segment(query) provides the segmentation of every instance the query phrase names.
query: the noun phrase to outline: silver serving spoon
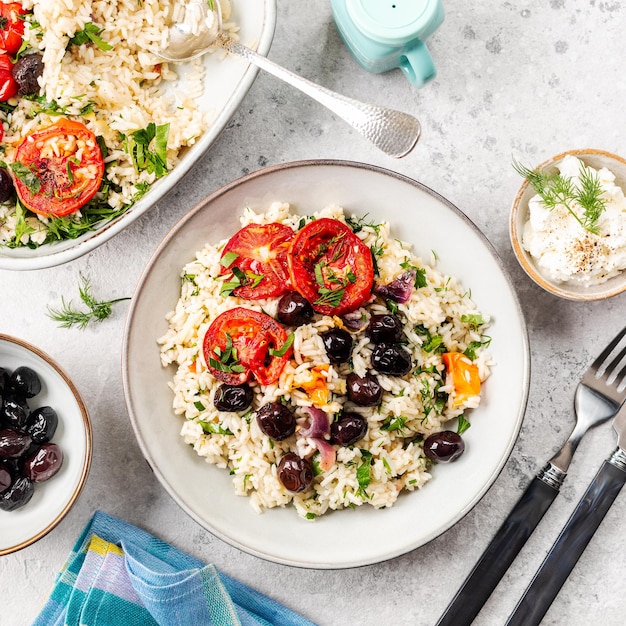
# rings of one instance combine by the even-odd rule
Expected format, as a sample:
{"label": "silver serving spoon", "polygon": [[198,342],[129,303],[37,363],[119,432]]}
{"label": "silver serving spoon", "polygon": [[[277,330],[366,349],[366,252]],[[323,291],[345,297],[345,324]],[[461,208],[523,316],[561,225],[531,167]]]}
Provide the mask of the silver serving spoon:
{"label": "silver serving spoon", "polygon": [[398,158],[405,156],[414,148],[420,136],[421,130],[419,121],[411,115],[388,108],[368,104],[343,96],[303,78],[276,64],[230,38],[222,29],[222,12],[219,0],[189,0],[186,6],[185,20],[170,25],[168,46],[156,53],[164,60],[174,62],[189,61],[219,47],[244,59],[295,87],[330,109],[388,155]]}

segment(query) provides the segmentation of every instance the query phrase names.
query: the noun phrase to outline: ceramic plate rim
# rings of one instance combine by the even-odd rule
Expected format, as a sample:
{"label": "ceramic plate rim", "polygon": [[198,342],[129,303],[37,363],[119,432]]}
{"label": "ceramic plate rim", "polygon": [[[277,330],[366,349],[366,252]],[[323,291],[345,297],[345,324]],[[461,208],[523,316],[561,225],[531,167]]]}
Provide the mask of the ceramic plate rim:
{"label": "ceramic plate rim", "polygon": [[[122,381],[129,417],[142,453],[161,484],[178,505],[193,519],[204,528],[227,543],[259,558],[286,565],[311,569],[341,569],[362,566],[384,561],[406,553],[427,543],[450,528],[466,515],[480,500],[492,485],[508,460],[520,431],[528,398],[530,378],[530,352],[526,324],[521,307],[508,272],[494,247],[476,225],[456,206],[436,192],[416,180],[384,168],[359,162],[328,159],[311,159],[278,164],[255,171],[230,182],[215,191],[200,202],[178,221],[163,239],[149,259],[136,286],[127,316],[122,349]],[[192,506],[183,500],[176,492],[150,451],[150,447],[141,432],[130,377],[131,366],[129,359],[130,332],[141,293],[154,270],[154,264],[184,226],[206,207],[237,186],[285,170],[296,171],[300,168],[317,166],[346,167],[369,171],[391,177],[417,188],[444,205],[459,218],[478,236],[509,286],[521,331],[522,387],[519,405],[512,430],[498,464],[472,499],[451,518],[448,523],[416,542],[408,544],[400,549],[373,557],[360,558],[356,556],[348,561],[337,562],[323,561],[311,562],[274,555],[236,540],[215,528],[193,510]]]}

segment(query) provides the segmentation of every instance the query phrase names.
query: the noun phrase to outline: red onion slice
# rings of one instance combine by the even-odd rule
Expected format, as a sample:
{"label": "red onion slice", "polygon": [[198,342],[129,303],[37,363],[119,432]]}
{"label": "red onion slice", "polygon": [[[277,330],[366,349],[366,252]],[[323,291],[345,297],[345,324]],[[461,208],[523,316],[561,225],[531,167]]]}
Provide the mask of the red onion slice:
{"label": "red onion slice", "polygon": [[416,275],[416,270],[406,270],[390,283],[383,285],[379,285],[375,287],[374,292],[379,295],[399,303],[406,303],[410,298],[414,288]]}
{"label": "red onion slice", "polygon": [[362,331],[367,327],[370,318],[370,314],[367,310],[360,308],[341,317],[341,318],[347,331],[355,333]]}
{"label": "red onion slice", "polygon": [[335,462],[336,456],[336,452],[333,446],[325,440],[317,438],[313,438],[312,441],[315,445],[320,453],[320,468],[324,471],[328,471],[332,467]]}
{"label": "red onion slice", "polygon": [[323,411],[315,407],[303,407],[303,410],[309,415],[310,419],[308,427],[299,430],[299,435],[304,437],[319,438],[329,433],[330,429],[330,421],[328,415]]}

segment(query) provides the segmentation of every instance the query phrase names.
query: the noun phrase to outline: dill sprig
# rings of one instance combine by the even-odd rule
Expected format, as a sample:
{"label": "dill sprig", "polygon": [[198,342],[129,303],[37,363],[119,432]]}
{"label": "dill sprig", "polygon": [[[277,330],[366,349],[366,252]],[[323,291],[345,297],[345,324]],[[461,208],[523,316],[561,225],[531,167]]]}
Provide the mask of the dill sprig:
{"label": "dill sprig", "polygon": [[62,296],[60,309],[55,309],[48,306],[48,316],[53,320],[59,323],[62,328],[70,328],[77,325],[80,330],[86,328],[89,323],[93,321],[102,321],[110,316],[112,312],[112,305],[118,302],[131,299],[128,297],[120,298],[107,301],[97,301],[91,292],[91,284],[89,278],[80,274],[81,285],[79,287],[79,294],[81,300],[87,308],[87,311],[74,308],[71,299],[68,303]]}
{"label": "dill sprig", "polygon": [[[533,189],[540,197],[544,205],[548,210],[552,210],[559,205],[563,205],[584,229],[594,234],[598,234],[598,219],[605,208],[606,202],[602,197],[603,189],[598,175],[581,162],[579,178],[579,185],[574,184],[572,178],[562,176],[559,172],[548,173],[530,169],[514,160],[513,167],[522,177],[526,178]],[[582,209],[582,213],[576,209]]]}

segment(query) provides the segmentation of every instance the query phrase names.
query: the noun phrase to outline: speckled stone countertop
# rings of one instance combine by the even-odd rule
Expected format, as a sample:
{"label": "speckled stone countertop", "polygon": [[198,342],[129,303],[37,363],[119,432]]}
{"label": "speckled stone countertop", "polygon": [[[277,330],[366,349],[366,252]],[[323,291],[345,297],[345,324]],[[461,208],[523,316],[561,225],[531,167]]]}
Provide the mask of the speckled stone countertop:
{"label": "speckled stone countertop", "polygon": [[[76,537],[96,507],[136,523],[297,610],[321,625],[433,625],[535,472],[554,454],[573,426],[573,390],[588,363],[625,322],[626,295],[604,302],[577,304],[550,296],[531,283],[514,260],[508,237],[508,210],[521,180],[510,165],[513,157],[533,165],[561,151],[576,148],[600,148],[626,156],[624,42],[626,8],[619,2],[592,0],[541,0],[482,2],[445,2],[446,20],[428,43],[439,72],[436,78],[418,91],[397,71],[374,76],[359,68],[339,38],[328,3],[278,1],[278,19],[270,58],[310,79],[355,98],[392,106],[419,116],[424,133],[416,149],[403,160],[393,160],[371,147],[331,112],[268,75],[261,72],[229,125],[184,181],[147,214],[109,242],[84,257],[60,267],[32,272],[0,271],[0,331],[30,341],[52,355],[68,371],[84,395],[93,419],[95,453],[88,482],[76,505],[56,529],[33,546],[0,559],[0,625],[27,625],[36,613]],[[308,158],[330,158],[363,161],[401,172],[436,190],[466,213],[494,244],[511,276],[527,320],[532,359],[532,373],[526,418],[508,463],[482,501],[452,529],[415,551],[381,564],[339,571],[317,571],[280,566],[243,553],[203,530],[174,503],[145,464],[131,429],[121,389],[120,354],[126,305],[117,306],[111,319],[83,331],[61,330],[45,314],[46,306],[75,291],[79,272],[90,276],[96,291],[114,297],[129,296],[155,245],[190,207],[220,185],[266,165]],[[545,625],[584,626],[597,619],[608,625],[623,623],[626,606],[626,493],[620,495],[543,621]],[[562,492],[477,619],[477,625],[503,624],[604,458],[614,449],[615,437],[608,424],[588,433],[579,448]]]}

